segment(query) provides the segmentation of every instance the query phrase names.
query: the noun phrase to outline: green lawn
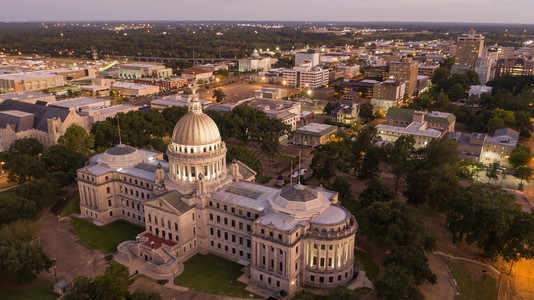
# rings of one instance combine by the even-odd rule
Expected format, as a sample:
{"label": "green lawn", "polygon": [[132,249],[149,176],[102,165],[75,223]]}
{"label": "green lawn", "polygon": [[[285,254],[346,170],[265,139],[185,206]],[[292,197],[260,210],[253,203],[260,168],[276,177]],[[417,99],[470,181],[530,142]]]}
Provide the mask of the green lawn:
{"label": "green lawn", "polygon": [[365,273],[368,278],[373,282],[377,280],[379,276],[379,268],[377,264],[372,260],[368,253],[362,251],[357,249],[354,250],[354,255],[357,260],[364,266]]}
{"label": "green lawn", "polygon": [[69,215],[73,213],[80,214],[80,199],[79,195],[70,200],[66,207],[65,207],[61,213],[61,217],[64,217]]}
{"label": "green lawn", "polygon": [[174,279],[175,284],[186,287],[198,292],[220,295],[229,295],[237,297],[248,298],[251,293],[254,298],[262,298],[245,290],[246,284],[236,281],[242,274],[241,270],[244,266],[217,256],[212,254],[205,255],[197,254],[184,263],[184,272]]}
{"label": "green lawn", "polygon": [[49,282],[41,285],[37,287],[21,290],[16,291],[5,289],[0,289],[0,299],[19,300],[32,300],[36,299],[43,300],[54,300],[58,298],[58,295],[52,292],[53,288],[53,282]]}
{"label": "green lawn", "polygon": [[115,252],[118,245],[122,242],[128,240],[135,240],[135,236],[145,230],[143,228],[125,221],[119,220],[104,226],[98,226],[86,221],[75,217],[71,217],[72,225],[76,234],[86,246],[92,249],[97,249],[104,253],[108,253]]}
{"label": "green lawn", "polygon": [[497,293],[497,284],[496,279],[487,274],[483,274],[480,279],[476,280],[472,278],[469,271],[467,266],[456,263],[447,259],[447,263],[450,268],[454,278],[457,283],[459,294],[460,292],[459,299],[496,299]]}

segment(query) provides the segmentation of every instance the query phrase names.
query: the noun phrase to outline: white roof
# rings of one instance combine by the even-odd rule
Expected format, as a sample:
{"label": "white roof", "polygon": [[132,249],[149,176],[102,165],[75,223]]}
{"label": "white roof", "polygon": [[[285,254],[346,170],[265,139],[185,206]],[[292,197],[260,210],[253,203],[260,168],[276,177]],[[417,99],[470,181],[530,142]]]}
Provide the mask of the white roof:
{"label": "white roof", "polygon": [[401,134],[406,134],[424,136],[435,138],[438,138],[443,132],[433,129],[421,129],[426,122],[413,122],[406,127],[401,127],[381,124],[377,126],[377,130],[382,131],[388,131],[395,132]]}
{"label": "white roof", "polygon": [[105,105],[106,101],[106,100],[95,98],[85,97],[81,97],[79,98],[69,99],[55,102],[50,104],[52,106],[60,107],[71,108],[82,106],[101,104],[101,105]]}

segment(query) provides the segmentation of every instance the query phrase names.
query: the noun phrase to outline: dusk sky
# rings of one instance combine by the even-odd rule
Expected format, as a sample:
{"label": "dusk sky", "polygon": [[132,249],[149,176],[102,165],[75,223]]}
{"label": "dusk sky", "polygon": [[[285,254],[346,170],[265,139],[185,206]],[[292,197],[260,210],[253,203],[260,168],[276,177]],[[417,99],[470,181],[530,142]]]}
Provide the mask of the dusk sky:
{"label": "dusk sky", "polygon": [[421,0],[347,0],[328,1],[310,0],[273,0],[269,1],[251,0],[157,0],[153,1],[139,0],[20,0],[14,1],[0,0],[0,21],[68,21],[129,20],[239,20],[322,21],[403,21],[448,22],[507,23],[533,23],[534,0]]}

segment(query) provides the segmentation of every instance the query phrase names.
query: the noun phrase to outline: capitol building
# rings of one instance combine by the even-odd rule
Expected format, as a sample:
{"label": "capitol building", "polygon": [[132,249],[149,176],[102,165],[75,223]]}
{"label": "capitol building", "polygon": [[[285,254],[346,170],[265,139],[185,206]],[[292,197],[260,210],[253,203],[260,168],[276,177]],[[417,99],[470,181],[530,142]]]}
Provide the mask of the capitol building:
{"label": "capitol building", "polygon": [[226,162],[227,148],[214,121],[202,111],[201,105],[196,95],[190,100],[189,111],[176,125],[167,151],[168,161],[163,160],[162,153],[138,149],[121,144],[91,158],[86,166],[77,170],[81,213],[99,226],[121,219],[147,228],[134,240],[119,244],[116,259],[126,264],[137,260],[146,264],[146,269],[156,275],[171,275],[178,269],[178,265],[197,253],[212,253],[243,264],[252,284],[271,291],[295,292],[299,286],[329,287],[347,283],[354,278],[354,242],[358,225],[353,215],[338,203],[338,192],[297,184],[280,189],[254,182],[256,173],[240,161]]}

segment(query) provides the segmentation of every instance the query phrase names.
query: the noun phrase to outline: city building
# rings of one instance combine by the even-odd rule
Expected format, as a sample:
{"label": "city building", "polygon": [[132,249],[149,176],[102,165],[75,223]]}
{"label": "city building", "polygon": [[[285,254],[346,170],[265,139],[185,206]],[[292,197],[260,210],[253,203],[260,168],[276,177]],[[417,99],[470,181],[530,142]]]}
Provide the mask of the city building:
{"label": "city building", "polygon": [[418,148],[426,146],[433,138],[442,138],[448,132],[454,132],[455,118],[454,114],[439,112],[426,112],[393,107],[388,109],[386,116],[386,123],[377,126],[378,133],[384,142],[394,142],[401,136],[408,135],[414,136],[416,142],[415,147]]}
{"label": "city building", "polygon": [[334,100],[335,98],[335,90],[331,88],[317,88],[312,91],[312,94],[314,99],[325,100]]}
{"label": "city building", "polygon": [[481,57],[484,46],[485,37],[481,34],[477,34],[472,28],[468,33],[463,34],[457,38],[457,42],[456,55],[455,60],[455,64],[451,70],[452,74],[465,73],[464,71],[468,70],[472,68],[476,65],[477,59]]}
{"label": "city building", "polygon": [[469,97],[473,96],[478,97],[480,97],[482,94],[487,93],[491,95],[493,88],[489,86],[483,85],[471,85],[469,91]]}
{"label": "city building", "polygon": [[436,62],[427,62],[425,63],[419,64],[418,69],[418,75],[421,76],[427,76],[431,79],[434,73],[440,66],[440,64]]}
{"label": "city building", "polygon": [[260,90],[257,90],[253,92],[253,96],[256,98],[271,99],[276,99],[278,100],[287,99],[288,95],[288,93],[287,89],[278,88],[264,87]]}
{"label": "city building", "polygon": [[366,78],[371,79],[381,80],[385,80],[389,78],[389,66],[368,66],[363,68],[363,73]]}
{"label": "city building", "polygon": [[375,112],[380,111],[387,111],[389,107],[397,106],[402,102],[403,98],[406,93],[406,83],[398,80],[387,80],[374,85],[373,90],[373,98],[371,99],[371,103]]}
{"label": "city building", "polygon": [[208,70],[196,68],[194,69],[187,70],[182,72],[182,77],[196,83],[200,80],[204,81],[204,83],[208,83],[209,81],[213,79],[213,72]]}
{"label": "city building", "polygon": [[356,64],[351,65],[347,64],[338,64],[334,66],[336,70],[342,71],[343,76],[342,77],[349,79],[356,76],[360,74],[360,65]]}
{"label": "city building", "polygon": [[[397,126],[404,127],[408,126],[411,122],[428,122],[428,128],[434,128],[441,131],[448,132],[454,132],[456,118],[453,114],[449,113],[439,112],[422,112],[411,109],[401,108],[390,108],[386,115],[386,124],[392,126]],[[419,120],[420,115],[422,115],[424,119]]]}
{"label": "city building", "polygon": [[520,58],[513,58],[507,59],[501,58],[503,59],[498,59],[496,64],[495,71],[495,79],[496,79],[504,75],[518,76],[523,75],[534,75],[534,60],[530,59]]}
{"label": "city building", "polygon": [[118,105],[114,106],[102,107],[84,109],[79,112],[79,115],[86,117],[89,129],[94,123],[104,121],[108,118],[113,118],[119,113],[125,114],[131,111],[137,111],[139,108],[139,106],[123,105]]}
{"label": "city building", "polygon": [[44,74],[22,73],[18,73],[16,74],[10,74],[0,75],[0,91],[9,93],[13,92],[34,91],[47,89],[62,86],[64,86],[65,82],[63,76],[55,74]]}
{"label": "city building", "polygon": [[[116,113],[120,112],[129,111],[130,109],[123,110],[104,111],[109,105],[109,100],[98,99],[94,98],[83,97],[54,102],[41,102],[31,103],[8,99],[0,103],[0,151],[7,151],[14,140],[26,138],[35,138],[46,148],[56,144],[59,137],[64,134],[68,127],[72,125],[77,125],[87,130],[89,130],[92,123],[89,116],[83,111],[87,110],[92,111],[91,115],[104,114],[109,117],[113,117]],[[97,110],[104,110],[101,114]]]}
{"label": "city building", "polygon": [[417,90],[418,63],[411,58],[410,58],[405,58],[399,61],[394,61],[390,63],[389,68],[389,78],[394,80],[398,80],[406,83],[406,93],[410,96],[414,95]]}
{"label": "city building", "polygon": [[489,81],[494,79],[495,73],[496,63],[498,59],[498,48],[494,47],[484,47],[481,57],[477,59],[475,67],[475,71],[479,76],[479,83],[483,85]]}
{"label": "city building", "polygon": [[207,70],[213,72],[215,72],[221,70],[228,70],[228,64],[226,63],[219,63],[217,64],[207,64],[199,65],[198,68]]}
{"label": "city building", "polygon": [[283,74],[283,82],[285,82],[285,85],[309,89],[314,89],[328,84],[329,80],[329,69],[324,69],[320,66],[316,66],[312,67],[308,62],[308,64],[297,66],[291,69],[284,69]]}
{"label": "city building", "polygon": [[184,78],[164,78],[166,79],[160,78],[159,79],[153,78],[140,78],[134,80],[134,83],[139,84],[159,86],[161,90],[169,90],[183,87],[188,85],[189,81],[188,79]]}
{"label": "city building", "polygon": [[351,91],[358,92],[360,93],[360,97],[369,98],[373,98],[374,86],[380,83],[379,81],[368,79],[364,79],[362,80],[356,80],[344,81],[340,84],[343,88],[345,93],[347,93]]}
{"label": "city building", "polygon": [[418,75],[417,78],[417,91],[420,93],[425,91],[430,87],[431,83],[431,81],[429,77],[427,76]]}
{"label": "city building", "polygon": [[0,94],[0,102],[2,102],[7,99],[19,101],[27,103],[31,103],[34,104],[38,102],[55,102],[57,97],[53,96],[55,95],[36,92],[27,91],[25,92],[17,92],[4,94]]}
{"label": "city building", "polygon": [[[150,105],[152,109],[157,109],[161,111],[166,108],[176,106],[184,107],[188,107],[190,102],[193,97],[193,94],[173,94],[175,95],[170,95],[159,98],[152,100]],[[206,107],[210,106],[213,102],[209,100],[199,100],[200,103],[203,109],[206,109]]]}
{"label": "city building", "polygon": [[509,167],[510,165],[508,159],[510,156],[513,149],[517,147],[519,136],[518,132],[509,128],[503,128],[495,131],[493,137],[487,135],[484,141],[483,146],[480,157],[480,161],[484,164],[490,164],[497,163],[502,166]]}
{"label": "city building", "polygon": [[294,132],[293,137],[293,143],[297,145],[301,145],[306,146],[315,147],[319,145],[326,144],[330,140],[331,136],[335,134],[338,130],[337,126],[325,124],[314,123],[310,123],[306,125],[299,128]]}
{"label": "city building", "polygon": [[84,92],[90,96],[97,96],[95,97],[104,96],[109,96],[111,89],[112,88],[108,85],[94,85],[96,84],[91,85],[81,86],[80,89],[83,93]]}
{"label": "city building", "polygon": [[119,78],[126,79],[136,79],[146,77],[167,78],[172,76],[172,68],[166,68],[163,64],[146,63],[133,63],[129,64],[123,64],[119,66],[118,74]]}
{"label": "city building", "polygon": [[268,117],[274,119],[278,119],[287,125],[291,126],[291,130],[296,130],[297,122],[300,121],[301,109],[301,104],[298,102],[282,100],[264,99],[252,99],[252,100],[244,102],[244,104],[265,112]]}
{"label": "city building", "polygon": [[348,125],[352,125],[359,121],[359,106],[355,103],[345,100],[340,100],[339,103],[340,105],[332,110],[330,116],[338,123]]}
{"label": "city building", "polygon": [[311,68],[312,67],[319,65],[321,63],[320,58],[320,51],[315,49],[309,49],[305,51],[299,51],[295,53],[295,66],[300,66],[305,64],[309,64]]}
{"label": "city building", "polygon": [[239,161],[226,162],[226,146],[214,121],[203,113],[197,98],[190,102],[189,112],[176,124],[167,153],[169,161],[163,161],[160,153],[119,145],[92,157],[87,165],[77,171],[81,214],[101,225],[120,219],[145,226],[145,231],[131,241],[126,241],[118,245],[115,259],[124,264],[145,264],[149,273],[160,275],[175,272],[182,263],[195,254],[209,252],[244,264],[251,284],[274,292],[283,290],[292,295],[300,286],[327,287],[345,284],[354,278],[354,241],[358,225],[353,215],[338,203],[338,193],[319,188],[313,188],[299,183],[280,189],[253,182],[256,173]]}
{"label": "city building", "polygon": [[277,61],[277,59],[268,56],[266,57],[261,57],[255,48],[251,57],[239,59],[238,64],[238,69],[240,72],[244,72],[263,71],[271,69]]}
{"label": "city building", "polygon": [[519,133],[509,128],[503,128],[495,131],[493,136],[481,133],[474,133],[470,134],[464,133],[454,133],[450,132],[446,134],[446,137],[450,138],[457,142],[458,146],[458,157],[464,159],[468,159],[488,165],[496,163],[502,166],[509,167],[510,165],[508,160],[514,148],[517,147],[519,137]]}
{"label": "city building", "polygon": [[132,96],[134,97],[139,96],[143,96],[155,94],[160,92],[160,87],[155,85],[138,84],[125,82],[116,82],[112,84],[111,89],[116,90],[120,95],[125,96]]}
{"label": "city building", "polygon": [[343,100],[345,100],[353,102],[358,102],[360,98],[359,93],[360,92],[354,91],[348,91],[350,92],[345,92],[343,95]]}

